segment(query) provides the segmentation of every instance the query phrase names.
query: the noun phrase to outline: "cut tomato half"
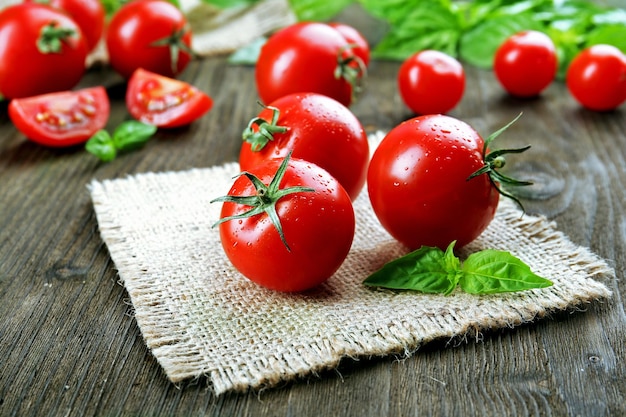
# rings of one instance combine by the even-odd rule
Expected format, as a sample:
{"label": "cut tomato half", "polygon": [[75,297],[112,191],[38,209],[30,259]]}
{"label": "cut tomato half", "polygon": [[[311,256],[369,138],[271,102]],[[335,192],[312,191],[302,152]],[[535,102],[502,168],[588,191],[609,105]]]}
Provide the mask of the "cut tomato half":
{"label": "cut tomato half", "polygon": [[105,127],[110,113],[110,102],[104,87],[99,86],[79,90],[57,92],[11,100],[8,107],[9,115],[16,128],[30,140],[43,145],[53,147],[66,147],[84,143],[97,131]]}
{"label": "cut tomato half", "polygon": [[165,128],[177,127],[189,124],[203,115],[211,109],[213,101],[207,94],[186,82],[163,76],[140,68],[135,71],[129,80],[126,95],[126,103],[129,113],[136,119],[142,122]]}

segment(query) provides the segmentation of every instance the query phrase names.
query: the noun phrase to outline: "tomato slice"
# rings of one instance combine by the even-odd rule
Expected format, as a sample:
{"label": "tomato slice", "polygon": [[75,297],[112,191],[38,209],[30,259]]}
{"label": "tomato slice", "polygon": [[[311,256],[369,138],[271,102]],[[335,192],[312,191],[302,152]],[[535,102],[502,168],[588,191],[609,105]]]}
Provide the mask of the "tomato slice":
{"label": "tomato slice", "polygon": [[104,87],[99,86],[72,91],[63,91],[16,99],[12,99],[8,107],[9,115],[16,128],[32,141],[49,147],[67,147],[86,142],[95,132],[103,128],[107,123],[110,112],[110,102]]}
{"label": "tomato slice", "polygon": [[186,82],[167,77],[139,68],[133,74],[129,80],[126,95],[126,105],[130,114],[136,119],[142,122],[160,127],[176,127],[189,124],[210,110],[213,102],[209,96],[200,90]]}

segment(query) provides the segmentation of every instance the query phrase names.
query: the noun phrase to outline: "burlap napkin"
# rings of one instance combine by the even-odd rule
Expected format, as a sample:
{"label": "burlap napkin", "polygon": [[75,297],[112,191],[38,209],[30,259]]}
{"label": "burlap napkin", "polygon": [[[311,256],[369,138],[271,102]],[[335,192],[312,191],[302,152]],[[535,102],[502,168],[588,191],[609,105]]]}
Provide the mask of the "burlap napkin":
{"label": "burlap napkin", "polygon": [[615,273],[604,261],[585,248],[575,245],[545,218],[524,215],[509,201],[502,199],[495,219],[483,235],[464,249],[464,255],[483,248],[508,250],[529,264],[534,272],[554,281],[553,287],[502,295],[474,296],[458,292],[445,296],[372,290],[361,284],[365,277],[388,261],[405,253],[405,249],[397,243],[382,229],[374,215],[365,192],[355,201],[357,229],[351,253],[339,271],[318,289],[303,294],[291,295],[264,290],[235,271],[223,253],[217,229],[210,227],[218,219],[221,206],[209,201],[226,193],[239,169],[235,162],[221,166],[177,172],[139,174],[128,178],[93,182],[89,186],[102,237],[132,301],[136,319],[147,345],[173,382],[207,375],[216,394],[267,387],[337,366],[341,359],[395,354],[408,355],[429,341],[474,335],[487,330],[515,326],[538,319],[551,312],[573,308],[612,295],[606,286],[596,280],[610,278]]}

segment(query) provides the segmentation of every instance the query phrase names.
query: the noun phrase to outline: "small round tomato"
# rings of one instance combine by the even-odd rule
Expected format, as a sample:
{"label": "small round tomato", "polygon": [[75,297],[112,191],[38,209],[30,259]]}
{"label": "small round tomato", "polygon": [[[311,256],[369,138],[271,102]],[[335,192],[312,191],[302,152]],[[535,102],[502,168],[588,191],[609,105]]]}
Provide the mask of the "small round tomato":
{"label": "small round tomato", "polygon": [[258,93],[263,103],[270,103],[285,95],[302,92],[312,92],[330,96],[346,106],[350,105],[357,90],[364,70],[349,44],[339,31],[324,23],[312,22],[301,22],[288,26],[271,36],[261,49],[256,65],[255,76]]}
{"label": "small round tomato", "polygon": [[[351,247],[355,230],[355,216],[351,200],[341,185],[326,171],[311,162],[286,157],[285,159],[270,159],[237,177],[227,196],[212,201],[223,201],[219,226],[221,242],[225,253],[236,269],[249,279],[269,289],[287,292],[303,291],[315,287],[330,278],[343,263]],[[250,200],[250,196],[256,196],[254,204]]]}
{"label": "small round tomato", "polygon": [[8,109],[10,118],[19,131],[32,141],[49,147],[65,147],[84,143],[97,131],[105,127],[109,117],[110,107],[108,96],[104,88],[99,86],[80,90],[58,92],[18,99],[11,100]]}
{"label": "small round tomato", "polygon": [[186,82],[163,76],[141,69],[136,70],[128,82],[126,94],[126,105],[129,112],[134,118],[142,122],[164,128],[169,128],[183,126],[189,124],[203,115],[212,108],[213,101],[207,94]]}
{"label": "small round tomato", "polygon": [[470,176],[485,165],[483,154],[484,140],[470,125],[451,117],[443,115],[426,115],[407,120],[390,131],[376,149],[370,162],[367,180],[369,196],[375,213],[384,228],[396,239],[413,250],[423,246],[436,246],[444,250],[454,240],[459,248],[473,240],[489,225],[495,214],[499,199],[499,193],[486,173],[467,180]]}
{"label": "small round tomato", "polygon": [[461,101],[465,87],[465,75],[463,67],[458,60],[442,52],[433,50],[425,50],[416,53],[405,60],[400,67],[397,78],[399,90],[404,103],[415,113],[423,115],[427,114],[446,113],[454,108]]}
{"label": "small round tomato", "polygon": [[191,39],[192,34],[185,16],[176,6],[166,0],[135,0],[124,5],[114,14],[108,25],[105,38],[111,66],[120,74],[127,79],[136,69],[141,68],[169,77],[174,77],[185,69],[191,59]]}
{"label": "small round tomato", "polygon": [[0,92],[5,99],[18,98],[71,89],[78,83],[85,71],[85,62],[87,55],[87,45],[81,31],[75,22],[63,12],[41,4],[33,3],[22,3],[0,10]]}
{"label": "small round tomato", "polygon": [[611,45],[599,44],[585,49],[576,56],[569,65],[566,75],[566,85],[572,96],[584,107],[596,111],[610,111],[620,106],[626,99],[626,56],[617,48]]}
{"label": "small round tomato", "polygon": [[[92,51],[98,43],[103,35],[105,22],[105,10],[100,0],[50,0],[45,3],[54,8],[59,9],[67,13],[77,24],[80,28],[85,38],[89,52]],[[28,3],[36,2],[38,0],[23,0]]]}
{"label": "small round tomato", "polygon": [[558,62],[554,44],[548,36],[541,32],[529,30],[512,35],[498,48],[494,57],[493,69],[498,80],[502,86],[509,94],[519,97],[533,97],[539,95],[555,78],[558,68]]}
{"label": "small round tomato", "polygon": [[346,40],[352,47],[354,54],[360,58],[363,64],[367,67],[370,62],[370,47],[368,42],[362,34],[354,27],[341,22],[331,22],[327,24],[337,30]]}
{"label": "small round tomato", "polygon": [[358,196],[365,182],[370,154],[367,136],[360,122],[348,108],[332,98],[317,93],[297,93],[282,97],[263,109],[252,121],[244,133],[244,142],[240,152],[239,163],[242,170],[247,170],[269,158],[284,158],[290,151],[294,158],[302,159],[312,162],[326,170],[340,182],[353,200]]}

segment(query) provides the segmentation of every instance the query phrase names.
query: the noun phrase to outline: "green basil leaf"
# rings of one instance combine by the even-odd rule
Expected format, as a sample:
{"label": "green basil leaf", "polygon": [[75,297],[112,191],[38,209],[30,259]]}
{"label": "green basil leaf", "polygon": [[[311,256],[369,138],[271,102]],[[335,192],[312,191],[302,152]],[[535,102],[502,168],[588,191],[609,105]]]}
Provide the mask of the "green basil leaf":
{"label": "green basil leaf", "polygon": [[249,6],[254,4],[260,0],[201,0],[205,3],[210,4],[218,8],[223,9],[231,8],[235,7],[244,6]]}
{"label": "green basil leaf", "polygon": [[158,131],[156,126],[147,124],[134,120],[129,120],[120,124],[115,130],[113,134],[113,142],[117,150],[126,151],[138,148],[142,146]]}
{"label": "green basil leaf", "polygon": [[368,276],[364,283],[365,285],[398,290],[412,290],[427,293],[435,293],[450,294],[458,283],[459,260],[453,254],[450,246],[445,253],[439,248],[425,246],[386,264],[381,269]]}
{"label": "green basil leaf", "polygon": [[463,264],[462,269],[463,273],[459,282],[463,291],[474,294],[488,294],[518,291],[535,288],[544,288],[554,284],[552,282],[533,273],[528,265],[508,252],[495,250],[484,250],[470,255]]}
{"label": "green basil leaf", "polygon": [[340,12],[347,6],[352,3],[352,0],[335,0],[331,2],[316,0],[288,0],[292,10],[300,21],[325,21],[331,18]]}
{"label": "green basil leaf", "polygon": [[86,151],[94,155],[100,159],[105,162],[109,162],[115,158],[117,153],[116,148],[110,135],[106,130],[99,130],[87,141],[85,145]]}
{"label": "green basil leaf", "polygon": [[254,65],[256,62],[260,53],[262,46],[266,43],[267,39],[266,37],[259,37],[248,44],[240,48],[235,51],[229,56],[228,61],[230,64],[241,65]]}
{"label": "green basil leaf", "polygon": [[462,59],[470,64],[480,68],[489,69],[492,67],[495,53],[500,45],[510,36],[522,30],[542,30],[543,28],[540,22],[536,21],[532,13],[524,13],[515,15],[504,15],[492,18],[487,20],[464,33],[460,40],[459,47],[459,54]]}
{"label": "green basil leaf", "polygon": [[590,46],[598,44],[608,44],[616,47],[626,54],[626,24],[608,24],[600,26],[589,32],[585,46]]}

